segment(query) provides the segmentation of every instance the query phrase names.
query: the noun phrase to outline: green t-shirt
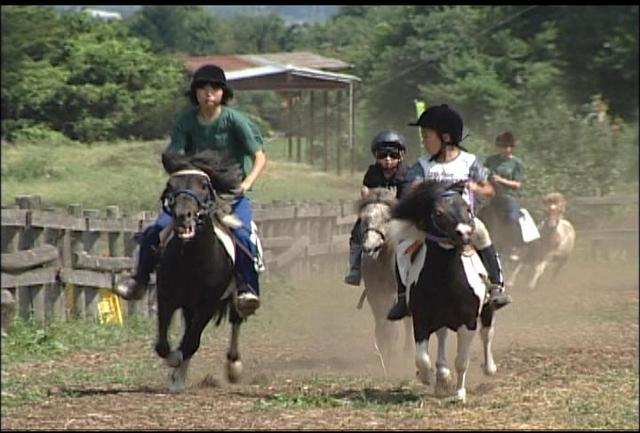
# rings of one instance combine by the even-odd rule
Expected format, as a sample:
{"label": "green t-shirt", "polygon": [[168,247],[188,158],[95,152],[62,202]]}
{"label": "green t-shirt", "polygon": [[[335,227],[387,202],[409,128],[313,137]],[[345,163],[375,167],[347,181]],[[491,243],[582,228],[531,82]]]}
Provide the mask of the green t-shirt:
{"label": "green t-shirt", "polygon": [[[500,154],[496,154],[488,157],[485,163],[485,167],[489,169],[493,173],[497,174],[506,179],[520,182],[524,182],[524,174],[525,168],[522,160],[515,156],[511,158],[507,158]],[[518,198],[520,190],[501,185],[500,192]]]}
{"label": "green t-shirt", "polygon": [[263,148],[263,138],[258,128],[243,114],[235,109],[223,106],[220,116],[210,123],[206,124],[200,123],[197,116],[197,107],[190,107],[177,113],[171,135],[171,141],[167,147],[166,152],[191,154],[208,149],[219,150],[227,150],[230,154],[240,165],[243,170],[244,178],[250,171],[255,153]]}

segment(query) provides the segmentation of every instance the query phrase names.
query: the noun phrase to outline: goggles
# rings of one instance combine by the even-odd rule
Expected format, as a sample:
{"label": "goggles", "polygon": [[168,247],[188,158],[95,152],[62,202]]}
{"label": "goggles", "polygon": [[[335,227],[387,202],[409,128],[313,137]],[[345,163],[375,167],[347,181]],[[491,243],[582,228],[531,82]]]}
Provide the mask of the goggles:
{"label": "goggles", "polygon": [[376,159],[386,159],[388,156],[392,159],[399,159],[401,158],[401,154],[399,151],[395,150],[379,150],[381,151],[376,151],[375,154]]}

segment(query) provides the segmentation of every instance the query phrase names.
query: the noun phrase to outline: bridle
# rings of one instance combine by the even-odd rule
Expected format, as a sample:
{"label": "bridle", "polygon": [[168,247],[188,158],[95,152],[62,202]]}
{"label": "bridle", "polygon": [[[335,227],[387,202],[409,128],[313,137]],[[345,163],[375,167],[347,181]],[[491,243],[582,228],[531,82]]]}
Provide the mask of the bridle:
{"label": "bridle", "polygon": [[196,215],[199,224],[201,222],[203,217],[211,214],[215,208],[215,206],[217,199],[217,195],[212,185],[208,174],[201,170],[195,169],[186,169],[184,170],[180,170],[171,174],[170,177],[188,175],[196,175],[204,177],[207,182],[207,189],[209,193],[204,201],[199,198],[191,189],[182,188],[164,192],[160,200],[161,200],[163,210],[172,217],[176,217],[172,207],[175,205],[176,199],[179,195],[186,195],[193,199],[198,204],[198,211]]}
{"label": "bridle", "polygon": [[[430,240],[437,243],[442,243],[452,245],[456,244],[447,233],[437,222],[435,215],[436,210],[434,206],[430,213],[430,219],[433,226],[436,230],[437,234],[442,236],[437,236],[428,232],[426,234],[426,239]],[[457,191],[449,190],[445,190],[445,191],[438,193],[435,200],[442,198],[452,196],[459,193]]]}

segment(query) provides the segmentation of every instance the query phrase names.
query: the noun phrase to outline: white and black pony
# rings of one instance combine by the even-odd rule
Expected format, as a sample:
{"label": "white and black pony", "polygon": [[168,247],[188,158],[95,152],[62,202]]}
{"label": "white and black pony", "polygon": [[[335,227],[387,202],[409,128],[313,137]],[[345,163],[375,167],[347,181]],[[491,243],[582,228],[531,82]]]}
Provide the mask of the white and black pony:
{"label": "white and black pony", "polygon": [[[238,350],[239,329],[242,319],[233,307],[235,292],[234,264],[230,254],[223,244],[221,236],[226,230],[220,230],[221,225],[217,222],[214,230],[215,214],[230,210],[229,204],[220,199],[220,195],[236,188],[241,180],[241,172],[238,166],[225,155],[209,150],[190,156],[175,154],[162,154],[162,162],[165,170],[170,175],[161,198],[165,211],[171,215],[172,221],[169,239],[162,250],[157,271],[157,302],[158,332],[155,352],[174,368],[170,378],[170,388],[176,392],[184,389],[190,360],[200,346],[201,333],[212,317],[217,327],[228,313],[232,327],[231,340],[227,355],[227,377],[233,383],[239,379],[242,368]],[[173,314],[178,309],[182,309],[184,320],[184,331],[181,342],[175,350],[171,350],[167,333]]]}
{"label": "white and black pony", "polygon": [[438,356],[436,364],[436,392],[440,393],[449,389],[451,373],[447,367],[445,342],[448,328],[457,332],[458,341],[455,367],[457,374],[457,382],[454,400],[464,402],[466,398],[465,377],[468,368],[471,344],[479,321],[482,325],[482,337],[484,349],[484,372],[488,375],[494,374],[496,369],[491,350],[494,328],[494,308],[486,303],[486,287],[480,275],[486,272],[470,243],[474,223],[467,204],[461,194],[464,185],[430,181],[421,184],[398,203],[392,211],[392,229],[394,239],[416,239],[421,249],[407,248],[416,258],[422,254],[423,264],[414,282],[409,284],[407,295],[412,318],[416,353],[415,357],[418,378],[425,384],[432,384],[432,365],[428,353],[428,341],[432,333],[436,332],[438,336]]}

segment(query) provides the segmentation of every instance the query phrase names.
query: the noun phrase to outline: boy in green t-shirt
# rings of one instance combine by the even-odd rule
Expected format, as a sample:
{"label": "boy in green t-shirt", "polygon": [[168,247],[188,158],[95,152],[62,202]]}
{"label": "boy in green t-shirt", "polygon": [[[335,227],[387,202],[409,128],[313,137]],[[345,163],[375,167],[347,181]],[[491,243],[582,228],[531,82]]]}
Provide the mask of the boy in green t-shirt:
{"label": "boy in green t-shirt", "polygon": [[513,134],[509,131],[504,131],[497,136],[495,143],[499,154],[492,155],[487,158],[485,165],[491,172],[490,179],[496,191],[496,195],[492,200],[491,206],[495,206],[502,220],[508,224],[512,248],[510,255],[512,260],[518,260],[517,250],[522,244],[522,237],[519,224],[520,208],[518,200],[524,179],[525,168],[522,160],[514,155],[515,140]]}
{"label": "boy in green t-shirt", "polygon": [[[266,165],[267,159],[263,149],[263,139],[257,127],[241,112],[227,106],[227,102],[233,97],[233,92],[227,83],[224,71],[216,65],[204,65],[195,72],[191,84],[189,94],[192,105],[177,114],[171,134],[171,140],[165,152],[191,154],[208,149],[226,151],[235,159],[243,171],[243,179],[236,193],[236,197],[231,205],[232,212],[242,222],[242,226],[232,230],[234,237],[244,248],[236,249],[235,266],[238,283],[238,309],[241,316],[245,317],[253,313],[259,306],[259,281],[252,257],[248,257],[242,250],[248,250],[255,257],[257,253],[257,247],[251,239],[252,215],[252,206],[250,200],[245,193],[250,189]],[[114,292],[125,299],[140,299],[143,295],[157,260],[153,250],[159,245],[159,232],[171,222],[171,216],[163,211],[154,224],[145,229],[140,247],[138,262],[134,275],[116,285]]]}

